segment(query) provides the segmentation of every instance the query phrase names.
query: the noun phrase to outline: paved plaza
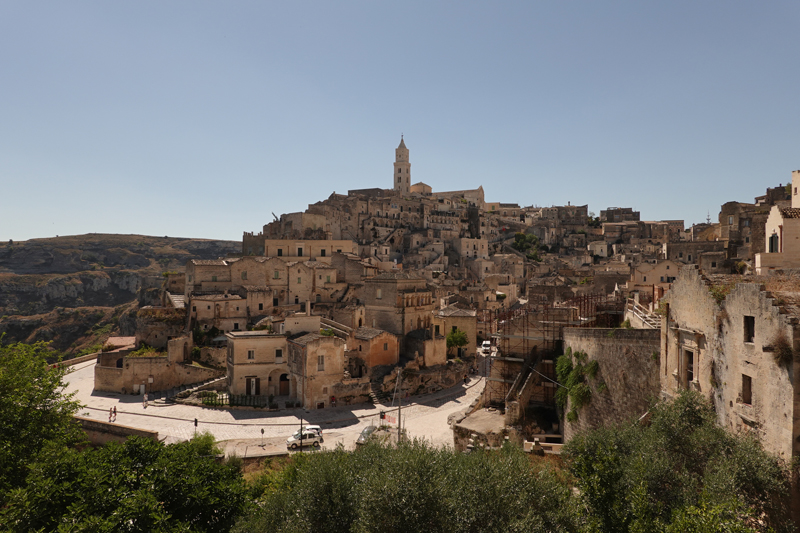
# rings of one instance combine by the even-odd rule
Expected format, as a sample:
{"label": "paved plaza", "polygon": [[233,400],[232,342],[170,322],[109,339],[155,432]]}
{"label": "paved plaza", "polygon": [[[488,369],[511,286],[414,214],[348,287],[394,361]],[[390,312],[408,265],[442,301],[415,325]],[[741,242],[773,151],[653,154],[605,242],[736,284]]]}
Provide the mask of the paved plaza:
{"label": "paved plaza", "polygon": [[[107,422],[110,407],[117,407],[117,424],[158,432],[160,439],[167,443],[190,439],[195,433],[194,419],[198,420],[197,431],[210,432],[225,449],[227,454],[234,453],[241,456],[261,455],[286,452],[285,440],[300,426],[300,415],[306,424],[316,424],[322,427],[325,440],[324,448],[331,448],[340,443],[347,449],[352,449],[361,430],[368,425],[377,424],[380,410],[396,416],[398,406],[363,404],[313,410],[291,409],[274,412],[252,409],[222,409],[158,402],[143,406],[143,396],[93,391],[95,360],[74,365],[65,379],[68,383],[66,393],[74,392],[77,400],[85,407],[79,411],[80,415]],[[422,438],[437,446],[453,446],[453,435],[447,421],[450,415],[464,411],[483,391],[484,379],[473,375],[466,386],[462,384],[431,394],[412,397],[410,402],[402,407],[403,424],[410,438]]]}

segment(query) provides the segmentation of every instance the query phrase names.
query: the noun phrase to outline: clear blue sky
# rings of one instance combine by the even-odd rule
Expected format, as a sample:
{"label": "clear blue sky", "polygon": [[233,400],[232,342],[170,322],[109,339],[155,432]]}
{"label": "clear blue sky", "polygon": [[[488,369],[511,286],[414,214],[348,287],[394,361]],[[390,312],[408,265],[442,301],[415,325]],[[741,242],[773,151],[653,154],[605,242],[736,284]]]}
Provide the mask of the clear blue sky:
{"label": "clear blue sky", "polygon": [[92,232],[240,239],[243,231],[257,231],[276,214],[301,210],[336,191],[391,186],[394,151],[403,132],[410,152],[413,182],[424,181],[438,191],[484,186],[487,201],[517,202],[523,205],[587,204],[595,213],[609,206],[633,206],[648,220],[684,218],[688,224],[716,218],[721,204],[731,200],[751,202],[768,187],[787,182],[800,163],[800,2],[681,1],[577,2],[366,1],[232,2],[38,2],[25,0],[0,2],[0,239],[23,239]]}

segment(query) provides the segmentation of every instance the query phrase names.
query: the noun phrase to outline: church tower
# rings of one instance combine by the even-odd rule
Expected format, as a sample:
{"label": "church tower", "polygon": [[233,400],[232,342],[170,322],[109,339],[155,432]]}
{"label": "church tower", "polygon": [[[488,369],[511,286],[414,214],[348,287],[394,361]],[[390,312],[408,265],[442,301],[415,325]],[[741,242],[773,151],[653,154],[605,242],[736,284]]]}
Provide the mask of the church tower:
{"label": "church tower", "polygon": [[394,170],[393,187],[395,191],[402,193],[410,193],[410,172],[409,151],[404,143],[403,138],[401,134],[401,141],[396,150],[396,160],[394,164]]}

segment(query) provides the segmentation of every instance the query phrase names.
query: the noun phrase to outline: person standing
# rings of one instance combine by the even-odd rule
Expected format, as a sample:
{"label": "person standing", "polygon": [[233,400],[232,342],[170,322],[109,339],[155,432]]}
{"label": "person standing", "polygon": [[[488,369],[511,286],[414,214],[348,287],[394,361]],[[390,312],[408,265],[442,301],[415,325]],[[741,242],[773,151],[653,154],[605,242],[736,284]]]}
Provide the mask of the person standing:
{"label": "person standing", "polygon": [[110,423],[112,422],[113,408],[109,408],[109,417],[108,422]]}

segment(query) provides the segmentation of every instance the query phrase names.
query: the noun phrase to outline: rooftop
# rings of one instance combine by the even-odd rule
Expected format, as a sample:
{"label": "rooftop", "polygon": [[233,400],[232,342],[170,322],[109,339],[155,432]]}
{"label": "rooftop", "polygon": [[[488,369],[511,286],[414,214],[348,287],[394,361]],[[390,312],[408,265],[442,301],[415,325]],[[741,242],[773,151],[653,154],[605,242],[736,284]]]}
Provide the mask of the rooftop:
{"label": "rooftop", "polygon": [[356,329],[353,335],[356,338],[364,340],[369,340],[378,336],[386,332],[382,330],[373,328],[365,327],[361,327]]}

